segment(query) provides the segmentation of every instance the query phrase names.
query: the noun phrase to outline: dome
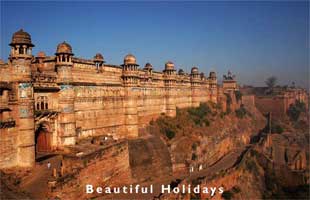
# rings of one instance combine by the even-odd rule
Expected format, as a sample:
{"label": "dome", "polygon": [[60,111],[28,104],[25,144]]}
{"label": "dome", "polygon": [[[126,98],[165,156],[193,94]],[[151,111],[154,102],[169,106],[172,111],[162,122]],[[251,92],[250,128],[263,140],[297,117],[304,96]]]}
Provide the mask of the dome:
{"label": "dome", "polygon": [[174,70],[174,63],[170,61],[168,61],[165,65],[165,70]]}
{"label": "dome", "polygon": [[42,58],[46,57],[45,53],[43,51],[39,51],[41,52],[38,52],[37,56],[38,58]]}
{"label": "dome", "polygon": [[191,73],[194,74],[198,74],[199,72],[197,67],[193,67],[191,70]]}
{"label": "dome", "polygon": [[152,69],[153,68],[151,64],[150,63],[146,63],[144,69]]}
{"label": "dome", "polygon": [[180,75],[184,75],[185,73],[183,69],[179,69],[178,74]]}
{"label": "dome", "polygon": [[20,29],[20,30],[14,33],[12,37],[12,42],[9,44],[12,46],[17,44],[21,44],[21,45],[23,44],[28,45],[33,47],[34,46],[31,41],[31,37],[30,34],[24,31],[22,30],[24,29]]}
{"label": "dome", "polygon": [[63,54],[61,53],[65,54],[69,54],[73,55],[72,51],[72,47],[67,43],[65,41],[63,42],[59,44],[58,43],[56,54]]}
{"label": "dome", "polygon": [[200,78],[203,79],[205,79],[205,75],[202,71],[200,74]]}
{"label": "dome", "polygon": [[5,64],[5,63],[1,58],[0,60],[0,64]]}
{"label": "dome", "polygon": [[209,75],[210,78],[216,78],[216,73],[213,71],[211,71]]}
{"label": "dome", "polygon": [[136,59],[134,55],[130,54],[129,54],[125,56],[124,61],[124,65],[138,65],[136,63]]}
{"label": "dome", "polygon": [[104,56],[103,58],[102,54],[98,53],[94,56],[94,60],[97,61],[104,61]]}

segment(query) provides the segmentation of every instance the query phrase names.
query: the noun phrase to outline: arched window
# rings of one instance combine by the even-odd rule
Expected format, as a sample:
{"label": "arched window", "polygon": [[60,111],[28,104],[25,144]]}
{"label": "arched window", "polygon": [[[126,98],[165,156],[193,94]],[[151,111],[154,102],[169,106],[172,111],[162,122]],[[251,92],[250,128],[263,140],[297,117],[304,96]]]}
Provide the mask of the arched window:
{"label": "arched window", "polygon": [[36,109],[39,110],[47,110],[48,108],[48,100],[47,96],[39,96],[38,98],[37,96]]}

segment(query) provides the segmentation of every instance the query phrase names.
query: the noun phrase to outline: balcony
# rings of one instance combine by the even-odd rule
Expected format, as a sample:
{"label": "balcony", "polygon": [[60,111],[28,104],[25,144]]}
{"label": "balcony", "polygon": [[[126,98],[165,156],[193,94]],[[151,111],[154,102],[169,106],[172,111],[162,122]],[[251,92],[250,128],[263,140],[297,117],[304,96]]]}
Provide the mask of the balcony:
{"label": "balcony", "polygon": [[56,74],[52,73],[38,73],[38,72],[32,74],[32,78],[34,90],[35,92],[40,91],[59,91],[60,89],[56,82],[57,79]]}
{"label": "balcony", "polygon": [[1,120],[0,123],[0,129],[9,128],[15,127],[16,124],[15,121],[16,120],[10,119],[6,120]]}
{"label": "balcony", "polygon": [[42,118],[52,118],[56,116],[58,116],[56,115],[60,112],[59,111],[52,109],[47,109],[43,110],[35,110],[34,114],[35,116],[35,120],[38,120]]}
{"label": "balcony", "polygon": [[6,99],[1,99],[0,97],[0,113],[7,111],[11,111],[11,110],[8,105],[8,100]]}

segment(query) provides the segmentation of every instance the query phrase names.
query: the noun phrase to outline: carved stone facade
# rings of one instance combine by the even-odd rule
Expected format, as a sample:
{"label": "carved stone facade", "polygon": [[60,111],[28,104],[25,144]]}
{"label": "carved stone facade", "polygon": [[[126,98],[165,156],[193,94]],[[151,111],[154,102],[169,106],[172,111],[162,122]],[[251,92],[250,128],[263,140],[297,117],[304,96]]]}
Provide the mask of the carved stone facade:
{"label": "carved stone facade", "polygon": [[81,59],[74,56],[71,46],[65,42],[58,45],[54,56],[47,56],[41,51],[37,56],[33,56],[31,52],[33,45],[29,34],[21,30],[12,35],[11,52],[8,63],[0,62],[0,92],[1,96],[0,109],[0,149],[0,168],[19,166],[31,166],[35,163],[35,151],[52,151],[60,149],[67,145],[75,145],[78,140],[87,137],[102,135],[110,135],[116,139],[123,138],[133,138],[139,136],[139,128],[143,127],[151,120],[164,113],[169,116],[174,116],[177,107],[182,108],[197,106],[202,102],[212,101],[216,102],[223,97],[223,88],[218,86],[215,72],[211,72],[208,78],[199,73],[197,66],[192,69],[191,74],[186,74],[182,69],[177,73],[174,64],[170,61],[166,63],[163,72],[154,71],[151,64],[147,63],[144,68],[140,69],[135,57],[130,54],[126,56],[122,65],[105,64],[104,56],[97,53],[93,59]]}

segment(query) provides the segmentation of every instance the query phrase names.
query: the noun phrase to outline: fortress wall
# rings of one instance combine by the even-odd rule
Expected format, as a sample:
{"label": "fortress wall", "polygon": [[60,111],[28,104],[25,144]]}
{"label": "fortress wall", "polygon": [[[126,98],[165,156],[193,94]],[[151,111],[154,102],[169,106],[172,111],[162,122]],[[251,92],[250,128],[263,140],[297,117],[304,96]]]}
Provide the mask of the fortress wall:
{"label": "fortress wall", "polygon": [[8,128],[6,129],[0,129],[1,130],[0,145],[0,164],[1,168],[7,168],[11,167],[19,165],[18,164],[18,146],[16,145],[18,142],[18,130],[15,128]]}
{"label": "fortress wall", "polygon": [[138,121],[139,127],[143,127],[145,125],[150,121],[157,118],[161,113],[165,113],[166,110],[165,105],[166,105],[165,98],[165,93],[163,89],[164,88],[146,87],[145,88],[141,88],[141,90],[137,99],[138,119]]}
{"label": "fortress wall", "polygon": [[242,95],[242,99],[241,100],[243,105],[245,105],[247,107],[251,107],[255,106],[255,96],[253,95]]}
{"label": "fortress wall", "polygon": [[124,117],[124,92],[122,88],[118,87],[94,86],[74,86],[75,96],[75,100],[74,105],[76,120],[76,126],[79,131],[78,136],[80,138],[99,135],[109,134],[113,135],[117,137],[121,137],[123,133]]}
{"label": "fortress wall", "polygon": [[77,63],[74,63],[72,70],[73,80],[73,82],[78,83],[78,82],[82,83],[97,84],[110,84],[108,85],[118,84],[118,85],[122,84],[122,78],[121,80],[122,73],[122,69],[117,67],[113,67],[105,66],[101,67],[99,73],[97,70],[95,66],[93,65],[89,65]]}
{"label": "fortress wall", "polygon": [[267,113],[271,111],[273,116],[274,115],[280,117],[284,115],[286,111],[285,110],[285,103],[283,98],[273,97],[261,97],[255,96],[255,106],[263,113]]}

